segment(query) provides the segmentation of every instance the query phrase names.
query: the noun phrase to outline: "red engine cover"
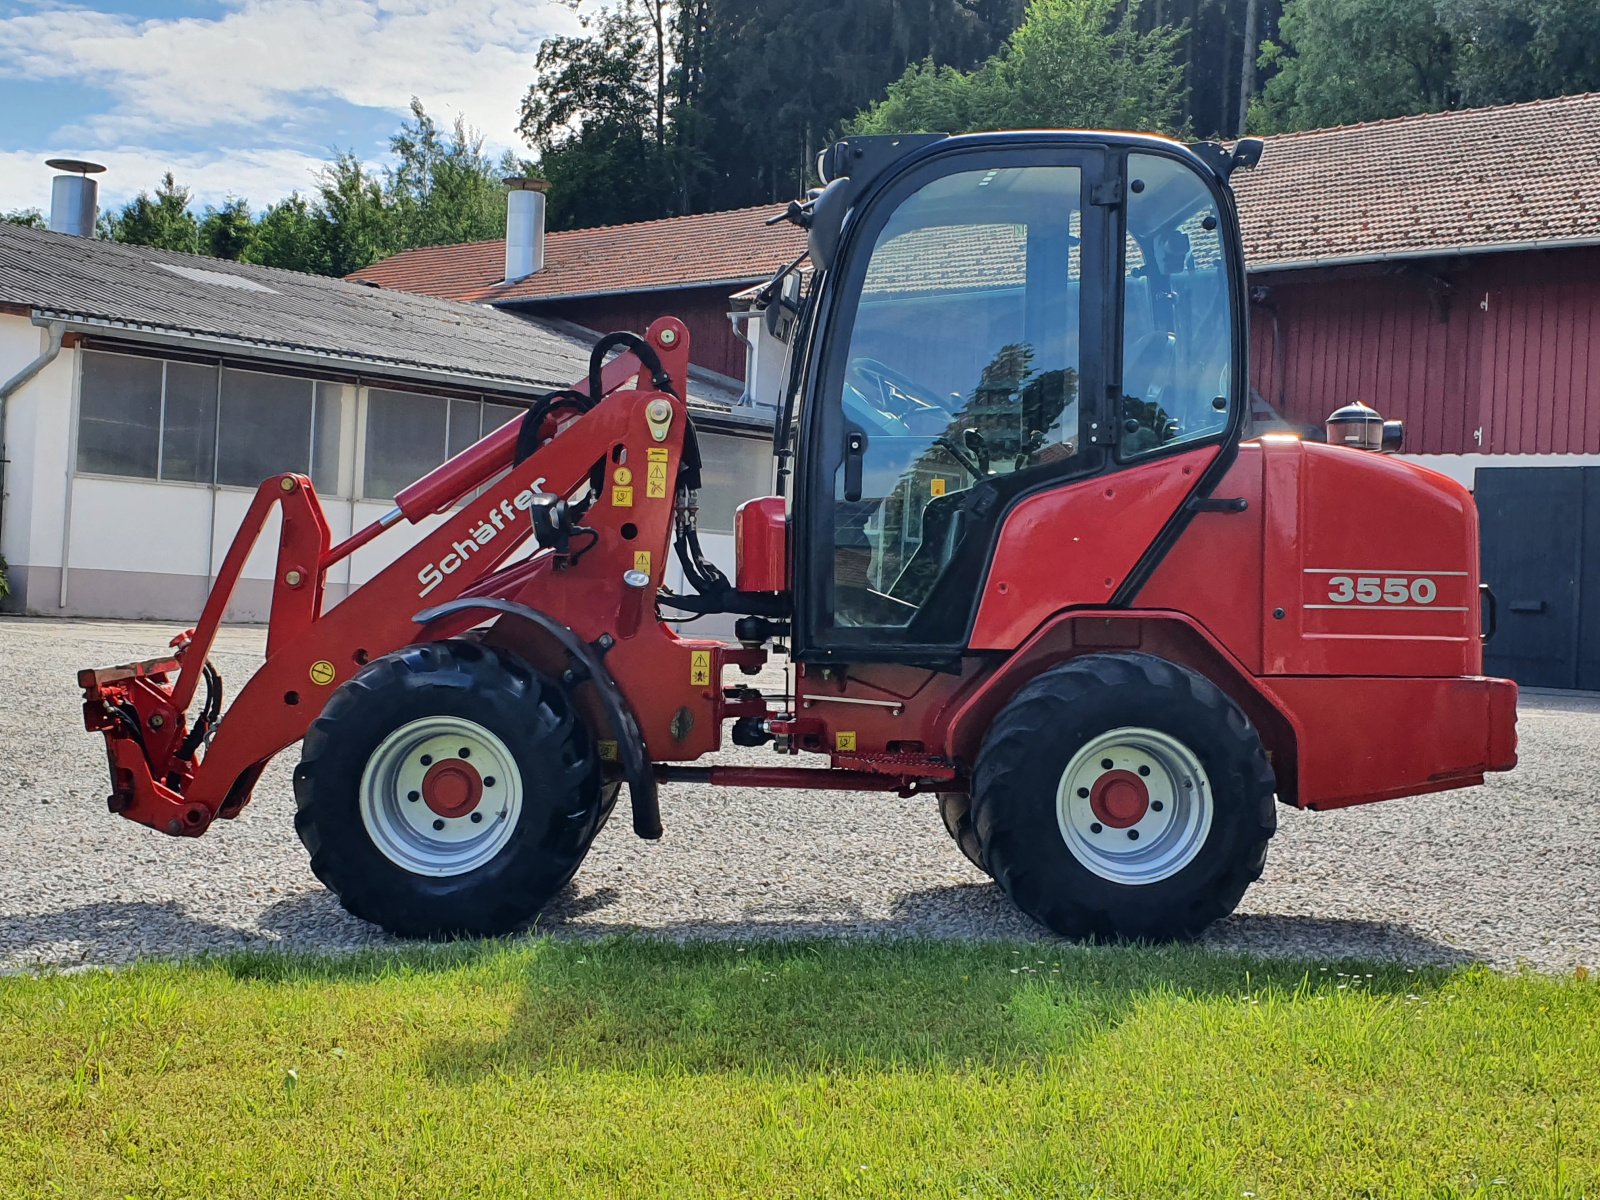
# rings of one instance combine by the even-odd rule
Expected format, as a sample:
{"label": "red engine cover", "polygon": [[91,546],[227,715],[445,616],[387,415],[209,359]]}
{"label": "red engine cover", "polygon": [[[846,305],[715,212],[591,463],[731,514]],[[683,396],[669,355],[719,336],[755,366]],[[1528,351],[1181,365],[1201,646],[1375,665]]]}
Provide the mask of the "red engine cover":
{"label": "red engine cover", "polygon": [[744,502],[737,508],[735,520],[737,566],[736,584],[739,591],[763,593],[785,592],[789,590],[787,563],[787,527],[786,504],[783,497],[764,497]]}

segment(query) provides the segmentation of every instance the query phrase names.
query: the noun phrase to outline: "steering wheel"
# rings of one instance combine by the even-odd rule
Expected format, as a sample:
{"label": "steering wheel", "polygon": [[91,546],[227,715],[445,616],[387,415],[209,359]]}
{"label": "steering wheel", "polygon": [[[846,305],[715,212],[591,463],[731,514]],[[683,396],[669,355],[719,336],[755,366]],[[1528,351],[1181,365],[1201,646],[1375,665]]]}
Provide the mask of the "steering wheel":
{"label": "steering wheel", "polygon": [[846,382],[880,413],[905,424],[907,433],[938,433],[947,430],[954,419],[953,415],[929,390],[902,373],[872,357],[863,356],[850,359],[846,368]]}

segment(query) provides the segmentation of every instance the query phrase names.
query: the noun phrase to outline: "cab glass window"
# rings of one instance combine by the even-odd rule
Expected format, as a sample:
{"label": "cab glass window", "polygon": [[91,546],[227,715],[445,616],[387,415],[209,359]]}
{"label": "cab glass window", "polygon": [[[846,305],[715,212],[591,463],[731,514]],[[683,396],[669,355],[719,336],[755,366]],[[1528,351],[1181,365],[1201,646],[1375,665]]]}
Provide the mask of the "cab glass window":
{"label": "cab glass window", "polygon": [[901,627],[909,624],[950,562],[964,533],[966,494],[996,477],[1062,464],[1077,452],[1080,345],[1080,172],[1077,167],[1040,165],[963,171],[936,178],[902,201],[875,237],[851,328],[841,394],[848,449],[834,480],[834,621],[837,626]]}
{"label": "cab glass window", "polygon": [[1127,236],[1124,248],[1123,396],[1121,456],[1127,458],[1218,435],[1226,427],[1232,356],[1232,302],[1217,207],[1206,184],[1183,162],[1159,156],[1134,154],[1128,160]]}

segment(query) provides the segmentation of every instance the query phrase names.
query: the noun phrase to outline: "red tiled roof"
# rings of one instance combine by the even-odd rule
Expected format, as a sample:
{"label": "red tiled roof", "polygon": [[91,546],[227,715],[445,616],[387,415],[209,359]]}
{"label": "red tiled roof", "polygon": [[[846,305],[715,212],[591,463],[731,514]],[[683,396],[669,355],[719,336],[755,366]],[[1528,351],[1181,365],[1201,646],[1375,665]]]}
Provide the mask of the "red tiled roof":
{"label": "red tiled roof", "polygon": [[765,226],[765,221],[782,210],[780,204],[548,234],[542,271],[510,285],[504,284],[504,240],[425,248],[403,252],[350,275],[350,279],[462,301],[489,303],[715,284],[736,284],[770,276],[778,265],[796,256],[804,246],[804,233],[792,225]]}
{"label": "red tiled roof", "polygon": [[1252,270],[1486,251],[1550,243],[1600,244],[1600,92],[1500,107],[1415,116],[1269,138],[1259,169],[1234,176],[1247,262]]}
{"label": "red tiled roof", "polygon": [[[1600,244],[1600,92],[1508,106],[1415,116],[1269,138],[1260,168],[1234,176],[1247,262],[1252,271],[1515,248],[1534,244]],[[745,282],[764,278],[803,249],[804,234],[790,224],[764,225],[780,206],[774,205],[549,234],[543,271],[515,284],[505,285],[503,240],[408,250],[350,276],[397,290],[483,303]]]}

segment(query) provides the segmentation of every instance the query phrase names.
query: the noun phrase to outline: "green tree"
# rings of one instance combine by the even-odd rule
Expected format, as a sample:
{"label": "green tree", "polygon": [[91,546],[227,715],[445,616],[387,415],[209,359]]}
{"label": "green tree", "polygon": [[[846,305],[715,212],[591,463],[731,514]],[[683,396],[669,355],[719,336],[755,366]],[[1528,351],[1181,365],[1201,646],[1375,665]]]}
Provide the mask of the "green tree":
{"label": "green tree", "polygon": [[407,247],[396,238],[392,211],[386,203],[381,180],[351,151],[343,151],[318,174],[315,211],[326,273],[343,276]]}
{"label": "green tree", "polygon": [[27,208],[8,211],[0,214],[0,222],[22,225],[29,228],[42,229],[47,228],[48,223],[41,210],[34,208]]}
{"label": "green tree", "polygon": [[584,34],[545,39],[536,56],[537,77],[523,100],[518,130],[538,156],[538,170],[552,182],[547,219],[556,228],[624,222],[665,215],[675,191],[671,159],[665,150],[664,71],[658,71],[652,21],[631,2],[616,9],[603,8],[583,19]]}
{"label": "green tree", "polygon": [[1463,105],[1476,106],[1508,103],[1600,90],[1600,11],[1593,0],[1437,0],[1439,17],[1459,48],[1455,83]]}
{"label": "green tree", "polygon": [[230,195],[221,207],[208,207],[199,221],[198,230],[199,242],[202,252],[213,257],[228,260],[238,260],[250,242],[254,231],[255,222],[247,201]]}
{"label": "green tree", "polygon": [[307,273],[331,274],[324,242],[324,226],[313,206],[297,192],[267,208],[253,228],[249,242],[240,254],[241,261]]}
{"label": "green tree", "polygon": [[115,241],[190,253],[201,253],[199,223],[189,208],[191,191],[176,183],[173,173],[168,171],[153,195],[143,191],[117,213],[109,216],[110,235]]}
{"label": "green tree", "polygon": [[1276,72],[1251,112],[1251,127],[1266,133],[1339,125],[1445,109],[1457,103],[1455,40],[1441,19],[1434,0],[1287,0],[1281,20],[1279,40],[1263,46],[1262,65]]}
{"label": "green tree", "polygon": [[442,131],[415,96],[410,103],[410,118],[388,143],[396,163],[386,173],[384,196],[391,224],[390,234],[397,244],[409,247],[487,240],[504,236],[506,206],[501,181],[505,175],[519,173],[515,158],[503,158],[498,165],[483,153],[483,137],[458,115],[448,131]]}
{"label": "green tree", "polygon": [[1182,126],[1183,78],[1175,56],[1183,33],[1163,27],[1144,33],[1137,28],[1138,0],[1119,7],[1117,0],[1032,0],[1021,25],[998,54],[971,73],[916,63],[890,87],[885,98],[864,111],[852,125],[857,133],[880,133],[927,131],[963,132],[1011,127],[1125,128],[1177,132]]}

